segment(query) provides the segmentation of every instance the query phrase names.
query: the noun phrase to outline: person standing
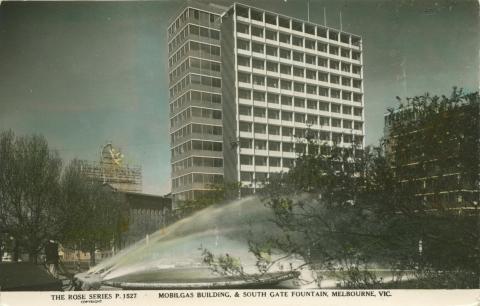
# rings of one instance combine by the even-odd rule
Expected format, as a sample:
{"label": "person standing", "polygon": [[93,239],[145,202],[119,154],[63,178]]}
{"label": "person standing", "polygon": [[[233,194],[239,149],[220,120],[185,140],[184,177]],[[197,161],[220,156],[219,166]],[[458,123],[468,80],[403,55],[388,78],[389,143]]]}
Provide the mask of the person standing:
{"label": "person standing", "polygon": [[52,276],[57,277],[58,275],[59,254],[58,253],[58,243],[52,240],[49,240],[46,245],[45,247],[46,263],[48,267],[48,269]]}

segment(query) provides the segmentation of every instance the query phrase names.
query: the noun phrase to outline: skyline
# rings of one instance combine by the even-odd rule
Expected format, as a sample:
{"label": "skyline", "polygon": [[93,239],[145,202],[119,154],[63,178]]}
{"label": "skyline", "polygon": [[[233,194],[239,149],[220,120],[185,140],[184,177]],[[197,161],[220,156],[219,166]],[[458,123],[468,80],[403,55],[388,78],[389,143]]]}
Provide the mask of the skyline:
{"label": "skyline", "polygon": [[[166,36],[168,21],[182,5],[181,1],[154,2],[82,2],[70,3],[50,2],[46,3],[2,2],[0,6],[0,105],[0,131],[11,128],[18,134],[42,133],[66,161],[73,158],[96,160],[101,147],[108,141],[121,148],[128,162],[143,166],[144,193],[164,194],[169,191],[170,167],[168,105],[168,84]],[[343,30],[363,37],[366,144],[375,144],[383,134],[383,115],[388,107],[397,105],[395,96],[413,96],[428,92],[448,95],[455,84],[472,92],[478,89],[478,4],[473,1],[433,1],[427,5],[422,1],[403,1],[399,4],[392,1],[310,1],[310,21],[323,25],[323,6],[327,12],[327,27],[338,28],[337,12],[342,11]],[[241,1],[247,4],[306,20],[306,1],[270,1]],[[232,1],[214,1],[226,5]]]}

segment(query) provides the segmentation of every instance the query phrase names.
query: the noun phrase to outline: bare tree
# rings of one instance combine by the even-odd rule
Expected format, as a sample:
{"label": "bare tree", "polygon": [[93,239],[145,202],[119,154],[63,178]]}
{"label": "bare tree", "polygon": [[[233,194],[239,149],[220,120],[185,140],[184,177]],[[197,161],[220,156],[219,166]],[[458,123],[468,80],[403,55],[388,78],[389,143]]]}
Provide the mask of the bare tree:
{"label": "bare tree", "polygon": [[60,228],[59,215],[60,206],[59,197],[59,183],[62,167],[62,163],[57,153],[49,149],[46,139],[41,135],[17,136],[11,131],[0,133],[0,230],[15,238],[17,253],[19,244],[28,252],[30,261],[36,263],[38,254],[47,240],[57,237]]}

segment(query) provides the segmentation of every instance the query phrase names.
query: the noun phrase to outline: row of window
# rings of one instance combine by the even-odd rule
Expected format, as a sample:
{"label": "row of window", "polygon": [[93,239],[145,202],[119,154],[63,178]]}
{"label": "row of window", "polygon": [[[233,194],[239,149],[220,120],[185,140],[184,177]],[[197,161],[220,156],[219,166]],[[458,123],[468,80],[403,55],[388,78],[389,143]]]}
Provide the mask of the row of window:
{"label": "row of window", "polygon": [[196,74],[187,74],[181,81],[177,82],[177,84],[170,88],[170,98],[172,98],[181,92],[190,84],[195,84],[204,86],[217,88],[221,88],[221,79],[209,76],[202,75]]}
{"label": "row of window", "polygon": [[221,64],[218,62],[211,61],[197,58],[189,57],[181,64],[169,74],[170,82],[171,84],[186,71],[190,68],[195,69],[201,70],[201,72],[213,72],[220,73]]}
{"label": "row of window", "polygon": [[[245,149],[251,149],[268,151],[283,152],[291,152],[304,153],[307,147],[305,143],[291,142],[281,142],[277,141],[256,139],[255,140],[247,138],[240,138],[239,143],[240,148]],[[332,141],[336,143],[342,143],[342,139],[344,143],[351,143],[362,144],[363,140],[363,136],[349,134],[335,133],[325,132],[321,131],[318,135],[317,139],[321,141]]]}
{"label": "row of window", "polygon": [[[319,116],[311,114],[299,113],[297,112],[281,111],[269,109],[268,112],[268,118],[270,119],[286,121],[291,121],[313,125],[329,126],[343,128],[351,129],[362,130],[363,124],[361,121],[355,121],[344,119]],[[253,114],[255,117],[262,118],[267,118],[267,113],[265,108],[255,108]],[[250,107],[241,106],[239,109],[239,114],[245,116],[252,116],[252,112]]]}
{"label": "row of window", "polygon": [[[341,142],[342,138],[349,140],[343,142],[363,141],[363,136],[359,135],[353,135],[350,133],[344,133],[347,137],[341,137],[342,133],[331,132],[322,130],[318,131],[318,130],[299,128],[274,126],[275,125],[269,125],[261,124],[257,123],[253,124],[248,122],[240,122],[239,129],[242,132],[247,132],[251,133],[252,131],[258,134],[267,134],[267,130],[269,135],[274,135],[286,137],[294,137],[301,138],[310,137],[324,141],[328,141]],[[357,130],[362,128],[362,123],[356,126]],[[251,147],[244,147],[247,148],[253,148]]]}
{"label": "row of window", "polygon": [[173,194],[174,201],[182,201],[198,199],[202,197],[207,196],[210,194],[211,190],[208,190],[208,186],[204,186],[201,188],[207,188],[207,190],[191,190],[186,191]]}
{"label": "row of window", "polygon": [[[423,180],[419,180],[410,178],[406,180],[398,182],[398,188],[401,190],[408,190],[409,192],[413,192],[418,195],[432,193],[440,191],[446,192],[447,191],[454,192],[461,189],[467,189],[474,188],[475,185],[473,180],[469,180],[458,175],[454,174],[455,175],[448,175],[433,177],[428,177]],[[465,181],[466,185],[461,181]]]}
{"label": "row of window", "polygon": [[189,24],[188,29],[189,34],[193,35],[197,35],[201,37],[208,38],[216,40],[220,40],[220,31],[200,26]]}
{"label": "row of window", "polygon": [[169,59],[169,68],[173,67],[173,66],[183,58],[186,53],[190,51],[195,52],[199,52],[203,56],[209,56],[207,55],[216,56],[220,56],[220,47],[215,45],[193,41],[188,41],[172,55]]}
{"label": "row of window", "polygon": [[319,41],[288,34],[289,33],[284,33],[253,26],[249,27],[247,24],[237,23],[237,32],[254,36],[274,41],[278,41],[285,44],[290,44],[297,47],[304,47],[310,50],[322,52],[353,59],[358,61],[361,57],[361,53],[359,51],[351,50],[348,48],[343,48],[333,44],[329,44]]}
{"label": "row of window", "polygon": [[193,150],[208,151],[221,152],[222,150],[222,142],[203,141],[199,140],[192,140],[184,143],[175,147],[171,150],[172,158],[176,156],[180,155]]}
{"label": "row of window", "polygon": [[170,85],[177,81],[179,77],[183,75],[189,68],[189,58],[187,58],[184,62],[178,65],[174,70],[169,73],[169,79]]}
{"label": "row of window", "polygon": [[188,34],[188,26],[187,26],[179,33],[177,35],[168,45],[169,54],[179,46],[181,45],[183,41],[187,38]]}
{"label": "row of window", "polygon": [[[305,108],[309,109],[335,113],[340,113],[348,115],[362,116],[362,108],[315,100],[276,94],[271,93],[267,93],[267,102],[276,104],[280,104],[287,106],[293,106],[296,108]],[[204,92],[194,91],[189,91],[171,103],[171,111],[186,106],[188,102],[193,101],[213,103],[221,103],[221,95]],[[239,113],[242,115],[252,115],[252,106],[239,104]],[[261,117],[266,117],[267,109],[260,107],[254,107],[253,112],[254,116]],[[192,115],[190,108],[177,115],[179,117],[175,121],[179,120],[181,121],[189,119]],[[280,119],[280,111],[275,109],[268,109],[268,118],[273,119]],[[250,99],[251,95],[250,90],[246,94],[242,88],[239,92],[239,97],[245,99]],[[254,92],[254,99],[258,101],[265,101],[262,92]],[[219,110],[211,114],[213,119],[221,119],[221,111]],[[283,111],[284,120],[290,116],[288,111]],[[197,109],[194,114],[198,114]]]}
{"label": "row of window", "polygon": [[219,24],[220,16],[209,12],[201,11],[197,9],[192,8],[188,8],[183,11],[179,16],[171,25],[168,29],[169,38],[173,37],[174,34],[190,20],[199,22],[199,23],[208,25]]}
{"label": "row of window", "polygon": [[264,12],[249,8],[236,5],[236,12],[237,16],[262,22],[273,25],[277,25],[282,28],[289,29],[300,32],[325,38],[336,41],[340,40],[340,42],[348,44],[350,43],[357,46],[360,45],[361,41],[359,37],[353,36],[346,33],[340,33],[334,30],[328,28],[291,19],[286,17],[280,16],[266,12]]}
{"label": "row of window", "polygon": [[[279,88],[291,90],[292,84],[290,79],[280,79],[276,77],[267,77],[263,75],[253,74],[242,72],[238,72],[237,77],[239,82],[251,84],[259,86],[265,86],[272,88]],[[310,94],[317,94],[317,85],[315,84],[293,81],[293,90],[297,92],[306,92]],[[319,72],[319,81],[328,82],[329,78],[331,84],[339,84],[340,80],[339,76],[331,74]],[[350,78],[342,77],[342,86],[350,86],[352,83]],[[354,79],[352,87],[361,89],[361,80]],[[344,91],[345,100],[351,100],[351,93],[348,91]],[[300,70],[301,74],[300,76],[296,71],[294,66],[294,75],[303,77],[303,70]],[[290,74],[288,70],[283,72]],[[312,78],[316,78],[314,74]],[[288,68],[292,68],[289,65]],[[337,88],[332,90],[338,90]]]}
{"label": "row of window", "polygon": [[[341,113],[349,115],[352,115],[352,110],[354,116],[362,116],[362,108],[358,107],[354,107],[347,105],[343,105],[335,103],[331,103],[323,101],[319,101],[310,99],[306,99],[299,97],[293,97],[284,95],[280,95],[280,100],[282,105],[292,106],[292,100],[294,108],[305,108],[315,110],[326,111],[326,112],[330,111],[333,113]],[[251,115],[251,106],[247,105],[240,104],[239,109],[240,114],[247,115]],[[273,109],[269,109],[269,118],[274,119],[278,119],[279,116],[277,116],[278,110]],[[262,107],[255,107],[254,113],[257,117],[256,112],[261,112]],[[276,99],[274,103],[279,103],[278,99],[278,95],[276,95]],[[258,111],[255,109],[259,109]]]}
{"label": "row of window", "polygon": [[[243,165],[270,166],[268,167],[282,167],[282,159],[281,157],[270,157],[262,156],[240,155],[240,164]],[[292,158],[283,158],[284,162],[285,165],[283,167],[291,167],[292,165]]]}
{"label": "row of window", "polygon": [[191,42],[187,42],[181,47],[172,55],[169,58],[169,68],[171,68],[178,62],[187,54],[190,49]]}
{"label": "row of window", "polygon": [[167,30],[169,39],[187,22],[188,18],[188,9],[185,9],[171,24]]}
{"label": "row of window", "polygon": [[171,87],[169,91],[170,99],[171,99],[178,94],[184,90],[190,83],[190,75],[186,75],[182,80],[178,81],[175,85]]}
{"label": "row of window", "polygon": [[222,120],[222,111],[213,109],[196,107],[189,107],[183,111],[172,118],[171,119],[171,127],[177,126],[181,124],[185,121],[191,118],[198,118],[215,119]]}
{"label": "row of window", "polygon": [[[283,64],[267,61],[266,70],[270,72],[292,75],[295,77],[304,78],[314,81],[328,82],[335,84],[361,89],[362,81],[359,79],[342,76],[320,70],[315,70],[288,64]],[[251,79],[257,85],[265,85],[265,75],[252,75],[246,72],[239,72],[239,81],[250,83]],[[271,77],[267,77],[267,86],[278,88],[278,79]],[[239,57],[238,65],[243,66],[250,67],[249,58]],[[255,69],[265,70],[263,64],[263,60],[252,59],[256,63]]]}
{"label": "row of window", "polygon": [[[361,66],[325,57],[310,54],[298,51],[291,50],[274,46],[266,45],[261,43],[245,41],[246,40],[237,39],[237,45],[238,49],[250,51],[250,44],[252,52],[264,55],[282,58],[282,59],[291,60],[302,63],[338,70],[349,73],[360,74],[361,70]],[[264,68],[253,66],[253,68],[262,69]]]}
{"label": "row of window", "polygon": [[185,26],[183,30],[169,43],[169,53],[176,49],[177,46],[181,45],[186,38],[190,35],[199,36],[197,37],[191,37],[194,39],[203,38],[207,39],[220,40],[220,30],[214,29],[207,27],[190,24]]}
{"label": "row of window", "polygon": [[[129,211],[129,224],[137,224],[140,222],[145,222],[144,220],[148,220],[147,222],[151,222],[159,226],[162,224],[165,217],[166,209],[158,209],[161,207],[153,209],[143,208],[131,208]],[[146,223],[141,223],[144,224]]]}
{"label": "row of window", "polygon": [[189,60],[189,67],[195,69],[207,70],[215,72],[220,72],[221,67],[221,63],[217,62],[206,60],[195,58],[190,57]]}
{"label": "row of window", "polygon": [[204,27],[191,24],[187,25],[169,44],[169,52],[172,52],[178,46],[186,39],[188,35],[193,35],[201,37],[201,38],[217,40],[217,42],[220,38],[220,31],[218,30],[212,29],[208,27]]}
{"label": "row of window", "polygon": [[186,103],[193,102],[208,103],[221,104],[222,99],[220,94],[215,94],[213,93],[190,90],[185,93],[170,103],[170,112],[174,112],[177,109],[182,108],[188,104]]}
{"label": "row of window", "polygon": [[[358,93],[352,93],[348,91],[307,84],[305,89],[303,84],[298,82],[299,86],[293,88],[294,91],[303,93],[306,91],[307,94],[323,96],[324,97],[330,97],[336,99],[341,99],[347,101],[362,102],[362,94]],[[238,99],[252,100],[262,102],[266,102],[278,104],[280,96],[286,101],[281,104],[288,105],[292,105],[290,101],[294,98],[287,95],[281,95],[273,93],[255,90],[251,90],[243,88],[238,89]],[[294,82],[287,80],[280,80],[280,89],[292,91],[292,84]]]}
{"label": "row of window", "polygon": [[198,74],[190,74],[190,82],[193,84],[199,84],[205,86],[220,88],[221,86],[221,80],[222,79],[213,77],[200,75]]}
{"label": "row of window", "polygon": [[179,188],[185,186],[192,185],[192,183],[197,184],[203,184],[208,185],[219,184],[223,182],[223,175],[215,174],[194,173],[192,174],[187,174],[183,176],[176,178],[175,177],[172,181],[172,187],[175,188]]}
{"label": "row of window", "polygon": [[190,157],[185,159],[184,159],[173,164],[172,167],[172,172],[177,172],[186,169],[194,167],[218,168],[224,167],[223,166],[223,159],[221,158],[198,157]]}
{"label": "row of window", "polygon": [[208,135],[222,135],[222,127],[220,126],[211,125],[195,124],[189,124],[184,127],[179,129],[173,133],[171,135],[171,139],[172,143],[180,139],[193,134]]}
{"label": "row of window", "polygon": [[[240,174],[240,180],[245,182],[261,182],[265,181],[269,178],[267,177],[272,177],[276,173],[258,172],[253,172],[241,171]],[[296,160],[287,158],[283,158],[282,161],[283,167],[289,168],[293,167],[295,161]]]}

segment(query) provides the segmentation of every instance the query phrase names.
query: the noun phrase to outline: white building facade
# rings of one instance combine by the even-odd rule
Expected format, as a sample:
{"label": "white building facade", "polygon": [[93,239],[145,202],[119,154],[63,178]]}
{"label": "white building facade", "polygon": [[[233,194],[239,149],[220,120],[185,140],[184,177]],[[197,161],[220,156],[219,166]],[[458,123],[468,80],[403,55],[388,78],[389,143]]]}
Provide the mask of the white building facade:
{"label": "white building facade", "polygon": [[170,123],[172,178],[172,192],[174,204],[180,201],[195,199],[215,185],[224,182],[241,182],[246,194],[252,192],[273,174],[288,171],[293,165],[298,155],[309,150],[305,136],[307,131],[320,143],[350,147],[364,147],[364,108],[362,40],[359,36],[305,21],[237,3],[228,8],[191,1],[173,18],[168,29],[170,96]]}
{"label": "white building facade", "polygon": [[307,130],[320,143],[350,147],[364,147],[364,109],[362,43],[361,37],[324,26],[240,4],[235,4],[223,15],[221,28],[224,155],[224,173],[226,181],[240,181],[248,192],[253,192],[274,173],[289,171],[298,155],[308,150],[305,137]]}

